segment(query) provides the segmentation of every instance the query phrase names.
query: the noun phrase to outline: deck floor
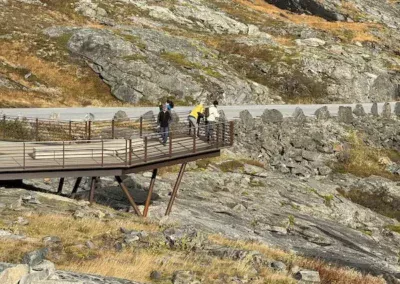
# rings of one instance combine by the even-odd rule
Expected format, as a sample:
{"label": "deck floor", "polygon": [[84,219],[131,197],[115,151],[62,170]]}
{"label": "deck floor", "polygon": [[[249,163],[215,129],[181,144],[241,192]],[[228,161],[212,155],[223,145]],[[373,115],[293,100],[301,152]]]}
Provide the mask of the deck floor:
{"label": "deck floor", "polygon": [[[21,143],[23,142],[8,142],[0,141],[0,172],[13,170],[36,169],[55,169],[97,167],[102,168],[133,166],[142,164],[158,160],[161,160],[188,155],[195,153],[204,152],[208,150],[217,149],[216,145],[205,142],[204,139],[196,138],[194,148],[194,138],[187,136],[183,137],[172,139],[171,152],[169,142],[165,146],[160,143],[158,139],[152,139],[148,141],[146,159],[145,158],[145,152],[144,148],[140,149],[134,148],[130,155],[129,151],[124,150],[116,155],[105,154],[101,155],[94,155],[91,157],[69,157],[66,155],[62,158],[50,158],[34,159],[32,154],[35,147],[44,147],[48,146],[50,152],[52,147],[49,143],[31,142]],[[87,150],[94,149],[101,149],[101,142],[95,141],[87,144]],[[219,149],[224,145],[219,145]]]}

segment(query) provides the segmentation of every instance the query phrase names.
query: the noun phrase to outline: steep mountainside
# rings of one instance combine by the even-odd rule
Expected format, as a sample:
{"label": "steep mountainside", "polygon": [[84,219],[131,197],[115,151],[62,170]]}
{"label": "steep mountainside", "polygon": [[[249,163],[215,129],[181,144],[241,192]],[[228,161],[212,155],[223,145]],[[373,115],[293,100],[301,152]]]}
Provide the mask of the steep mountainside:
{"label": "steep mountainside", "polygon": [[362,102],[395,100],[399,98],[400,62],[399,2],[390,0],[369,1],[351,0],[302,1],[282,0],[233,0],[181,0],[161,1],[111,0],[107,1],[91,0],[67,1],[37,0],[0,0],[0,98],[2,106],[65,106],[90,105],[153,104],[168,97],[174,97],[178,104],[193,104],[196,100],[218,98],[225,104],[265,104],[289,102]]}

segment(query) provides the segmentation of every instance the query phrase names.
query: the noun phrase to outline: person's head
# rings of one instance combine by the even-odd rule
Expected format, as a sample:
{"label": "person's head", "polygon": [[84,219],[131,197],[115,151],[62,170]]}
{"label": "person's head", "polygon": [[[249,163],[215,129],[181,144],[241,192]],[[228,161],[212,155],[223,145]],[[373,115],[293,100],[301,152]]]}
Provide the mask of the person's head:
{"label": "person's head", "polygon": [[213,104],[216,108],[218,105],[218,101],[216,100],[214,100]]}
{"label": "person's head", "polygon": [[163,104],[162,107],[162,109],[164,112],[167,111],[167,104]]}

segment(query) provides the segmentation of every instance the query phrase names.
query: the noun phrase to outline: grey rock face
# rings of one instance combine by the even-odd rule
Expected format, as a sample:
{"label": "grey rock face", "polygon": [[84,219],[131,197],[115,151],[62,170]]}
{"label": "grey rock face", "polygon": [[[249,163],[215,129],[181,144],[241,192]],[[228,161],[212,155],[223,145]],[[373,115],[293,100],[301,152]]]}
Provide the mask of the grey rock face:
{"label": "grey rock face", "polygon": [[293,115],[292,115],[296,122],[302,123],[306,121],[306,117],[302,109],[298,107],[297,107],[294,112]]}
{"label": "grey rock face", "polygon": [[297,272],[295,276],[296,279],[299,280],[303,281],[306,283],[319,283],[321,282],[320,277],[318,271],[304,270],[300,270],[302,271]]}
{"label": "grey rock face", "polygon": [[[227,104],[248,102],[257,102],[255,95],[266,102],[272,102],[268,95],[269,91],[267,87],[250,82],[242,79],[232,70],[228,72],[224,70],[223,75],[218,73],[221,63],[210,57],[205,57],[203,51],[209,49],[205,46],[198,42],[194,44],[185,38],[176,37],[154,30],[132,28],[118,34],[110,31],[102,30],[83,29],[74,31],[68,43],[68,49],[73,53],[91,59],[90,67],[102,77],[105,83],[109,85],[114,96],[123,101],[138,103],[142,100],[155,102],[164,97],[173,96],[184,101],[187,96],[196,99],[204,99],[212,95],[223,103]],[[196,80],[200,76],[208,80]],[[211,49],[208,53],[215,53]],[[203,70],[213,70],[207,72]]]}
{"label": "grey rock face", "polygon": [[378,106],[376,102],[374,102],[371,108],[371,114],[374,116],[379,116],[378,110]]}
{"label": "grey rock face", "polygon": [[43,248],[32,252],[30,252],[24,255],[23,262],[24,264],[28,264],[30,266],[34,266],[39,264],[43,262],[49,250],[47,248]]}
{"label": "grey rock face", "polygon": [[275,5],[280,8],[289,10],[293,12],[300,13],[311,14],[319,16],[324,18],[330,21],[341,21],[345,20],[345,16],[335,11],[334,7],[333,7],[326,2],[321,2],[313,0],[302,1],[288,0],[266,0],[267,2]]}
{"label": "grey rock face", "polygon": [[400,102],[398,102],[395,104],[394,113],[397,117],[400,117]]}
{"label": "grey rock face", "polygon": [[346,107],[340,106],[339,108],[338,115],[338,119],[339,121],[344,123],[349,124],[353,122],[353,116],[351,107]]}
{"label": "grey rock face", "polygon": [[126,113],[127,112],[121,111],[123,110],[119,110],[114,116],[113,119],[117,121],[122,121],[127,120],[129,119]]}
{"label": "grey rock face", "polygon": [[325,107],[322,107],[315,111],[315,115],[317,119],[322,120],[330,118],[330,113],[327,107],[328,106],[323,106]]}
{"label": "grey rock face", "polygon": [[357,104],[354,109],[353,111],[354,115],[358,116],[359,117],[365,116],[366,114],[364,109],[362,105],[361,104]]}
{"label": "grey rock face", "polygon": [[383,107],[382,113],[382,117],[388,119],[392,118],[391,117],[391,105],[389,103],[385,103]]}
{"label": "grey rock face", "polygon": [[278,123],[283,121],[283,117],[282,113],[275,109],[271,109],[273,110],[266,109],[261,116],[262,121],[265,123]]}
{"label": "grey rock face", "polygon": [[252,116],[248,110],[243,110],[245,111],[241,111],[239,115],[240,119],[240,123],[242,124],[245,129],[249,129],[253,128],[254,124],[254,121]]}

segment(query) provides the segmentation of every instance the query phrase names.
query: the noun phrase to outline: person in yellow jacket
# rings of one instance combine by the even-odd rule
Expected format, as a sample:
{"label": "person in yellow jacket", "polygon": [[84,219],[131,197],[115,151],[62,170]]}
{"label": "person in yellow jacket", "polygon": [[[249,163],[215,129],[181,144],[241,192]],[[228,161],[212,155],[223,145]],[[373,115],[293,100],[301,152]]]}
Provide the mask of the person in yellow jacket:
{"label": "person in yellow jacket", "polygon": [[199,122],[201,117],[204,117],[204,107],[202,103],[201,103],[195,107],[190,113],[188,117],[189,122],[191,128],[192,126],[197,133]]}

